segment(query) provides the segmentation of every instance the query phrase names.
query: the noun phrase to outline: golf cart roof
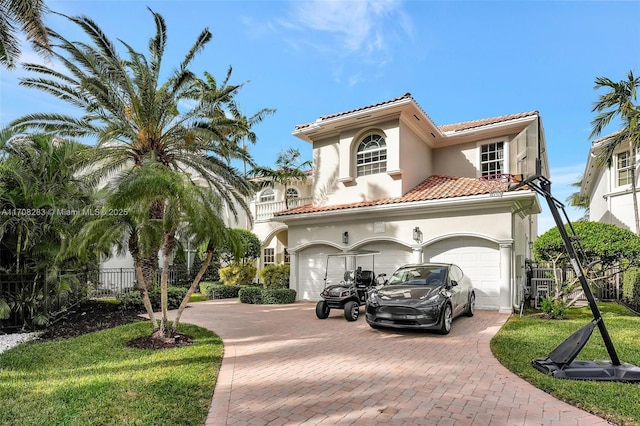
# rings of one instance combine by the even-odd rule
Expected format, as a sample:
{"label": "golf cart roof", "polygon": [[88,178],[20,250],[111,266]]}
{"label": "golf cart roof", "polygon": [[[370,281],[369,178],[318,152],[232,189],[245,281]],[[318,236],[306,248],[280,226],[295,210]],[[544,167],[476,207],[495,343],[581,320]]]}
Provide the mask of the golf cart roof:
{"label": "golf cart roof", "polygon": [[368,256],[380,254],[380,252],[379,251],[367,250],[356,250],[354,251],[348,251],[337,253],[329,254],[326,256],[331,257],[336,257],[357,256]]}

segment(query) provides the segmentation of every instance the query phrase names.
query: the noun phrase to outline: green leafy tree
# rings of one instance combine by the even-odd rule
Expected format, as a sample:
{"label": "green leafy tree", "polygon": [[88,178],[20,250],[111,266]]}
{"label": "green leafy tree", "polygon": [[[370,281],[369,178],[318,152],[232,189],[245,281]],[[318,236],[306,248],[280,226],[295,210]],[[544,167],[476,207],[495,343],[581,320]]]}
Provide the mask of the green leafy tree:
{"label": "green leafy tree", "polygon": [[273,187],[278,184],[283,186],[285,195],[285,208],[289,209],[289,201],[290,197],[287,190],[294,181],[305,182],[307,177],[304,169],[309,168],[312,163],[308,160],[300,163],[299,160],[301,155],[298,149],[290,148],[281,152],[276,160],[276,169],[265,167],[255,167],[249,174],[258,180],[258,187]]}
{"label": "green leafy tree", "polygon": [[[640,265],[640,237],[628,230],[609,224],[586,221],[577,221],[572,225],[579,240],[585,256],[583,268],[588,275],[595,280],[602,279],[610,268],[615,265],[622,266],[624,270],[630,266]],[[564,268],[568,267],[569,261],[564,244],[557,227],[554,227],[537,238],[533,246],[534,257],[537,261],[552,262],[555,270],[557,266]],[[556,298],[566,295],[578,286],[578,282],[563,283],[561,278],[554,276],[556,283]],[[570,231],[567,224],[567,233]]]}
{"label": "green leafy tree", "polygon": [[610,167],[615,157],[616,150],[622,146],[628,146],[631,160],[630,170],[632,199],[633,200],[636,234],[640,234],[640,217],[637,199],[636,164],[636,151],[640,146],[640,107],[636,104],[637,98],[637,90],[640,85],[640,77],[635,77],[633,71],[629,71],[627,79],[617,82],[605,77],[596,77],[594,89],[604,88],[608,91],[601,95],[593,106],[592,112],[598,112],[597,116],[591,121],[592,129],[590,137],[596,137],[600,135],[605,127],[609,125],[614,118],[618,117],[621,122],[620,130],[606,137],[602,142],[601,148],[598,152],[597,159],[599,165]]}
{"label": "green leafy tree", "polygon": [[47,31],[43,22],[43,16],[48,10],[43,0],[4,0],[0,2],[0,64],[8,68],[14,68],[17,60],[21,53],[18,35],[18,30],[26,35],[27,40],[31,42],[32,47],[37,51],[45,53],[50,51],[51,47],[47,35]]}
{"label": "green leafy tree", "polygon": [[[80,116],[57,113],[34,113],[13,121],[9,126],[17,131],[42,131],[77,137],[96,138],[97,148],[82,158],[89,172],[83,177],[95,185],[109,178],[125,175],[148,164],[159,164],[169,170],[182,173],[193,186],[201,185],[216,193],[237,219],[239,209],[251,214],[246,201],[252,193],[252,185],[229,162],[233,159],[253,163],[246,150],[236,143],[241,135],[250,135],[249,121],[238,119],[243,116],[233,99],[243,85],[230,85],[231,68],[220,85],[207,71],[200,77],[189,69],[194,58],[213,37],[207,28],[202,31],[179,65],[166,78],[161,66],[167,42],[167,28],[162,16],[152,11],[157,33],[149,41],[147,54],[136,51],[129,44],[121,41],[127,56],[121,57],[115,45],[94,21],[86,17],[65,17],[78,26],[91,39],[88,43],[71,41],[52,29],[47,29],[55,46],[52,54],[63,66],[63,71],[39,64],[25,64],[25,69],[39,76],[21,79],[21,85],[42,90],[79,109]],[[148,287],[158,263],[157,257],[158,249],[172,249],[174,243],[155,239],[157,233],[143,231],[152,228],[137,218],[121,228],[122,222],[114,221],[119,230],[127,230],[129,250],[138,250],[134,258],[136,270],[145,268],[138,278],[139,286]],[[155,205],[149,205],[148,219],[163,222],[170,198],[154,197]],[[133,207],[137,209],[136,198],[130,198]]]}
{"label": "green leafy tree", "polygon": [[228,264],[238,262],[244,265],[252,263],[261,256],[261,243],[259,238],[253,232],[239,228],[235,228],[231,230],[236,236],[236,240],[240,242],[240,246],[234,246],[222,247],[221,257],[224,262]]}

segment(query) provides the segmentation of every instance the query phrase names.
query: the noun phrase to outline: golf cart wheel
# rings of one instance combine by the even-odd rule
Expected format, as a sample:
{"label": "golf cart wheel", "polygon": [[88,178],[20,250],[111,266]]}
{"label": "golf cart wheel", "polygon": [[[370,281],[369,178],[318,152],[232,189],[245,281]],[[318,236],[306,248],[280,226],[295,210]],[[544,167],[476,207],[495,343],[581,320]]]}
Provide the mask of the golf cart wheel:
{"label": "golf cart wheel", "polygon": [[452,320],[452,307],[448,302],[443,308],[443,310],[440,327],[438,330],[439,333],[443,335],[449,334],[451,330]]}
{"label": "golf cart wheel", "polygon": [[475,296],[472,292],[469,296],[469,299],[467,309],[464,314],[468,317],[473,317],[475,312]]}
{"label": "golf cart wheel", "polygon": [[354,301],[350,301],[345,304],[344,309],[344,315],[346,320],[349,321],[355,321],[358,319],[359,315],[359,304]]}
{"label": "golf cart wheel", "polygon": [[315,311],[316,313],[317,318],[321,319],[325,319],[329,316],[330,310],[330,309],[326,301],[322,300],[317,303]]}

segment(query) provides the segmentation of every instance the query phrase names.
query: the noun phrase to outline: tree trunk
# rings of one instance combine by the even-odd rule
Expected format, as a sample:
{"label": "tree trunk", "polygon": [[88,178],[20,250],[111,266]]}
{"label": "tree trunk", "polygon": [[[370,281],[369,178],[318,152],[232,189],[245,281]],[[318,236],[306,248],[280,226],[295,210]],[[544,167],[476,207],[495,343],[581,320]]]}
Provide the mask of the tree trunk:
{"label": "tree trunk", "polygon": [[183,311],[186,307],[192,294],[194,293],[195,289],[204,275],[213,257],[213,250],[207,251],[207,256],[200,269],[190,286],[187,293],[184,298],[179,307],[175,318],[173,323],[172,330],[172,335],[176,334],[181,315]]}
{"label": "tree trunk", "polygon": [[156,331],[158,328],[158,324],[155,317],[152,305],[150,301],[147,284],[146,284],[142,269],[139,261],[135,260],[134,263],[137,278],[138,282],[138,288],[140,289],[144,305],[150,320],[153,326],[153,331]]}
{"label": "tree trunk", "polygon": [[169,262],[169,258],[173,251],[175,240],[175,234],[172,232],[165,232],[162,250],[162,265],[161,284],[160,288],[161,292],[161,320],[159,334],[163,337],[171,337],[171,331],[168,327],[168,319],[167,315],[168,307],[168,288]]}

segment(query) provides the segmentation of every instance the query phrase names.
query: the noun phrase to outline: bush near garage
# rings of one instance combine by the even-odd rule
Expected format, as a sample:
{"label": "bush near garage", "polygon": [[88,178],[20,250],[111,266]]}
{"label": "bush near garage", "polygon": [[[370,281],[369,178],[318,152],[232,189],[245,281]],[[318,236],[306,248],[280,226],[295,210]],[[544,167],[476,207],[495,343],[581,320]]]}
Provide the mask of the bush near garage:
{"label": "bush near garage", "polygon": [[290,266],[285,264],[281,264],[279,265],[269,265],[263,268],[260,272],[260,274],[263,280],[265,288],[273,289],[284,288],[288,288],[289,286]]}
{"label": "bush near garage", "polygon": [[240,290],[245,286],[230,286],[219,284],[214,284],[209,286],[208,286],[205,294],[208,298],[213,299],[219,299],[238,298]]}
{"label": "bush near garage", "polygon": [[294,303],[296,299],[296,291],[292,289],[272,289],[261,287],[247,287],[249,286],[240,288],[239,298],[242,303],[253,304],[285,304]]}
{"label": "bush near garage", "polygon": [[[117,298],[121,310],[130,311],[145,311],[141,293],[137,289],[120,295]],[[177,309],[186,295],[188,289],[181,287],[168,287],[167,291],[168,301],[168,309]],[[160,289],[155,289],[149,292],[149,298],[153,308],[159,310],[161,305],[160,298],[161,298]]]}
{"label": "bush near garage", "polygon": [[267,288],[262,290],[262,304],[287,304],[294,303],[296,299],[296,291],[292,289],[285,288],[269,289]]}
{"label": "bush near garage", "polygon": [[240,290],[238,295],[240,300],[240,302],[250,304],[262,304],[262,293],[263,287],[243,286]]}

